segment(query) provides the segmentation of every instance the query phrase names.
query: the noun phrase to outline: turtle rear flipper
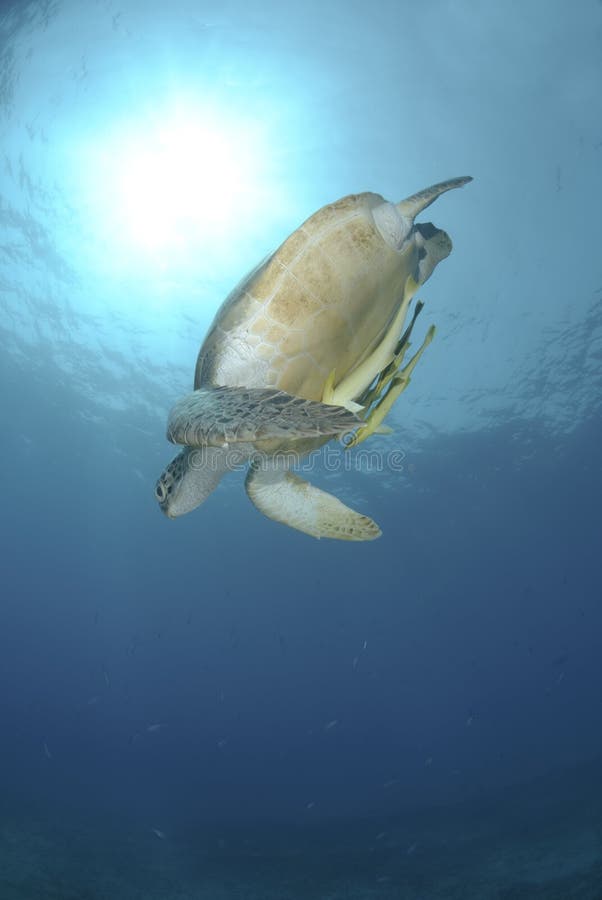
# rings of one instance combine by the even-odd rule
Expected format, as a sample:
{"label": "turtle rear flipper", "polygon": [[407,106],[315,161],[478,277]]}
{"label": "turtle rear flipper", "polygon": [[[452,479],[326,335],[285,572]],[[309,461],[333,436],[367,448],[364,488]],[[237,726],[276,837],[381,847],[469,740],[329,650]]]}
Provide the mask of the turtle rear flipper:
{"label": "turtle rear flipper", "polygon": [[353,541],[373,540],[381,535],[381,530],[373,520],[353,510],[332,495],[308,483],[295,474],[275,465],[252,463],[245,482],[247,494],[255,506],[267,517],[314,537]]}
{"label": "turtle rear flipper", "polygon": [[196,447],[213,446],[222,447],[231,443],[252,442],[273,438],[282,439],[315,438],[343,434],[361,424],[361,419],[354,413],[341,406],[301,399],[279,390],[260,388],[226,387],[205,387],[194,391],[178,402],[170,412],[167,429],[167,437],[172,442]]}

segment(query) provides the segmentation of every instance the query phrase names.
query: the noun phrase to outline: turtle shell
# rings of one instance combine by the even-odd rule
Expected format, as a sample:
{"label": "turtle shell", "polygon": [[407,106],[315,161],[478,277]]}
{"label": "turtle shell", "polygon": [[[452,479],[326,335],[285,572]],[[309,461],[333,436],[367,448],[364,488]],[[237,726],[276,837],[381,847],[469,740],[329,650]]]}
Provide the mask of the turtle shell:
{"label": "turtle shell", "polygon": [[320,401],[325,380],[333,369],[342,379],[377,346],[399,307],[408,274],[417,275],[420,247],[411,235],[400,250],[387,244],[375,223],[372,211],[386,203],[381,196],[371,193],[353,194],[321,209],[300,226],[268,259],[255,269],[231,292],[218,312],[199,353],[195,376],[195,388],[214,385],[276,388],[305,399]]}

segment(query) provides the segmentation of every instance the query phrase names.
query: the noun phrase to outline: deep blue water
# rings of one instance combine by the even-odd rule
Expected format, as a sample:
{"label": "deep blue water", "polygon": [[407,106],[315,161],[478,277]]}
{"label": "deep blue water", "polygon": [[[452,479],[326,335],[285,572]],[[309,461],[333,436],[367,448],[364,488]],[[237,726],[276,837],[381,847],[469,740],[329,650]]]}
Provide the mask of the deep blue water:
{"label": "deep blue water", "polygon": [[[2,599],[0,605],[0,898],[442,897],[602,897],[601,528],[602,267],[598,244],[602,172],[602,7],[598,2],[396,3],[221,4],[64,1],[3,4],[0,24],[0,382],[3,435]],[[377,520],[384,535],[366,544],[317,541],[262,517],[245,498],[242,472],[229,475],[202,508],[173,522],[161,515],[153,494],[156,478],[174,453],[164,436],[167,410],[191,385],[198,346],[221,301],[242,275],[320,206],[350,192],[373,190],[395,201],[438,180],[469,173],[476,179],[420,215],[450,232],[455,248],[419,293],[425,304],[416,345],[433,321],[439,330],[388,420],[395,432],[372,440],[382,464],[368,471],[341,452],[317,462],[310,479]]]}

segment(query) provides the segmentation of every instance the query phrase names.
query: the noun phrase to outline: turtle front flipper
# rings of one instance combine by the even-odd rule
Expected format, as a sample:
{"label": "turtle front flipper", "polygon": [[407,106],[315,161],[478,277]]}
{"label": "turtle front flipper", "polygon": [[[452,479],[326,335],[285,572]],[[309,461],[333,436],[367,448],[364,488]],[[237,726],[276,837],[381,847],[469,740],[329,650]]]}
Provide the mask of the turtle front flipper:
{"label": "turtle front flipper", "polygon": [[381,530],[373,520],[353,510],[332,495],[314,486],[275,463],[271,465],[269,461],[251,463],[245,484],[247,494],[255,506],[267,517],[314,537],[353,541],[372,540],[380,536]]}
{"label": "turtle front flipper", "polygon": [[167,429],[167,437],[171,442],[197,447],[213,446],[222,447],[237,443],[276,439],[320,438],[342,434],[361,424],[361,420],[355,413],[340,406],[302,399],[274,389],[233,387],[204,387],[194,391],[178,402],[170,412]]}

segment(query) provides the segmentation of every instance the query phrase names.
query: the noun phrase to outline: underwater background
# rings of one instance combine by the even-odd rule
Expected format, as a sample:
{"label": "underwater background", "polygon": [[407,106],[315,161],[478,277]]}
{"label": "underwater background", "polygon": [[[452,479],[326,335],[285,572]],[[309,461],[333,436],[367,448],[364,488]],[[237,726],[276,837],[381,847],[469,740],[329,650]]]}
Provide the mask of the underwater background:
{"label": "underwater background", "polygon": [[[602,518],[602,262],[599,219],[602,196],[602,3],[527,2],[307,0],[304,4],[133,0],[20,0],[0,6],[0,388],[2,419],[0,662],[0,900],[163,900],[429,898],[602,898]],[[416,326],[416,346],[433,322],[438,331],[389,419],[394,435],[371,438],[372,465],[343,450],[318,461],[310,478],[380,523],[382,538],[365,544],[315,540],[262,517],[244,495],[242,472],[229,475],[201,509],[173,522],[162,516],[154,496],[155,481],[175,450],[164,438],[168,410],[191,386],[198,346],[222,300],[241,277],[319,207],[348,193],[372,190],[395,202],[435,182],[467,173],[475,182],[445,196],[419,218],[448,230],[455,247],[419,294],[427,304]]]}

